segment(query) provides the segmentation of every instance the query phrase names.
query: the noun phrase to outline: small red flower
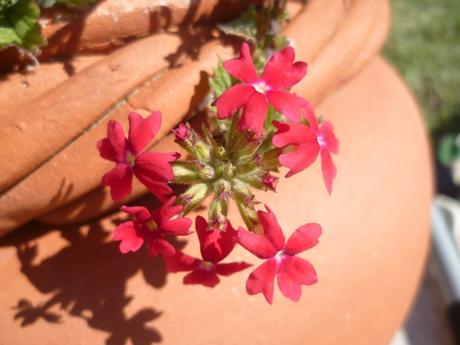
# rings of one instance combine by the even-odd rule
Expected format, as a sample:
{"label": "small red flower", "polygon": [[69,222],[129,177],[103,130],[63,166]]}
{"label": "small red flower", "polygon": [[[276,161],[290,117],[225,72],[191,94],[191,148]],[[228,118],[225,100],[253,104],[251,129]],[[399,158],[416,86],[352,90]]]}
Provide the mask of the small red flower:
{"label": "small red flower", "polygon": [[113,120],[109,121],[107,129],[107,137],[99,141],[97,145],[102,158],[115,162],[116,167],[104,175],[102,179],[102,184],[111,188],[111,194],[113,199],[119,201],[131,193],[133,173],[160,201],[165,201],[172,191],[168,184],[174,177],[172,168],[170,163],[179,158],[179,153],[162,153],[150,151],[143,151],[156,135],[161,126],[161,112],[155,112],[145,118],[134,112],[129,113],[129,133],[127,139],[120,123]]}
{"label": "small red flower", "polygon": [[321,156],[322,174],[327,191],[331,195],[333,181],[336,176],[337,170],[332,160],[331,153],[338,154],[339,143],[334,133],[332,124],[327,121],[323,121],[319,126],[312,112],[310,117],[307,115],[310,126],[296,123],[281,122],[275,121],[273,123],[278,129],[272,140],[273,145],[277,147],[284,147],[290,145],[294,145],[294,150],[280,155],[278,159],[281,165],[290,169],[286,176],[287,177],[291,176],[309,167],[317,158],[319,154]]}
{"label": "small red flower", "polygon": [[298,228],[290,237],[287,242],[274,214],[266,205],[267,212],[261,211],[257,213],[259,221],[263,229],[263,235],[256,234],[243,229],[239,230],[238,242],[245,248],[252,253],[265,261],[250,274],[246,284],[246,289],[249,294],[263,293],[268,303],[272,304],[274,288],[274,280],[276,275],[278,281],[278,285],[283,295],[293,301],[298,301],[301,296],[301,285],[311,285],[317,282],[317,276],[314,267],[306,260],[297,256],[296,255],[316,245],[321,234],[321,225],[314,223],[306,224]]}
{"label": "small red flower", "polygon": [[175,197],[171,197],[164,205],[152,212],[146,208],[141,206],[125,207],[124,205],[121,209],[133,217],[133,220],[122,223],[118,225],[114,232],[114,240],[121,241],[119,248],[124,255],[130,251],[135,252],[142,246],[144,242],[147,242],[150,256],[165,255],[174,255],[177,251],[164,237],[170,235],[187,235],[191,233],[190,230],[192,223],[191,219],[178,217],[184,206],[174,206]]}
{"label": "small red flower", "polygon": [[289,93],[287,89],[298,83],[307,73],[307,65],[303,62],[294,62],[295,52],[292,47],[287,47],[275,53],[268,62],[261,77],[257,75],[250,53],[248,43],[242,43],[240,57],[233,59],[224,62],[224,67],[228,73],[242,82],[233,86],[224,92],[215,102],[217,109],[217,114],[220,119],[227,118],[240,108],[244,108],[243,114],[239,124],[240,130],[248,130],[254,133],[257,138],[261,135],[269,103],[279,112],[286,116],[290,120],[298,122],[301,117],[299,110],[307,104],[305,100],[295,94]]}
{"label": "small red flower", "polygon": [[237,233],[232,227],[228,220],[223,230],[209,230],[208,224],[203,217],[198,216],[196,219],[196,229],[200,243],[200,249],[203,260],[192,257],[179,251],[173,256],[164,257],[166,262],[166,268],[168,272],[182,272],[180,271],[190,272],[183,279],[184,284],[201,284],[208,287],[215,287],[220,281],[219,276],[227,276],[245,269],[251,265],[245,262],[220,263],[233,249],[236,243]]}

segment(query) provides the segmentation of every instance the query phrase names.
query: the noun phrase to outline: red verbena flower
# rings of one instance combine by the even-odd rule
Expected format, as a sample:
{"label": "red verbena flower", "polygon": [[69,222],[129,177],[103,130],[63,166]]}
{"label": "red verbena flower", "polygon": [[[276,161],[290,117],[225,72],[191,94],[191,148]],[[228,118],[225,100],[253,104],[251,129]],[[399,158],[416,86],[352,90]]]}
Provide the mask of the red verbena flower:
{"label": "red verbena flower", "polygon": [[239,125],[240,130],[249,130],[258,138],[261,134],[269,103],[279,112],[286,116],[290,120],[298,122],[301,117],[299,109],[305,106],[307,102],[300,97],[287,91],[287,89],[298,83],[307,74],[307,64],[303,62],[294,62],[295,52],[292,47],[287,47],[275,53],[267,63],[261,77],[258,76],[253,63],[248,44],[244,42],[241,47],[240,57],[226,61],[223,65],[226,71],[241,82],[226,90],[214,103],[217,107],[217,114],[220,119],[227,118],[240,108],[244,109]]}
{"label": "red verbena flower", "polygon": [[321,158],[322,172],[325,185],[329,195],[332,191],[332,185],[337,172],[336,168],[332,160],[331,153],[338,154],[339,143],[334,133],[332,124],[327,121],[323,121],[319,126],[313,113],[311,117],[307,115],[310,126],[295,123],[272,121],[277,128],[277,131],[272,140],[273,145],[277,147],[284,147],[290,145],[294,145],[294,150],[280,155],[278,159],[281,165],[290,169],[286,176],[287,177],[291,176],[310,166],[317,158],[319,154]]}
{"label": "red verbena flower", "polygon": [[116,167],[104,175],[102,179],[102,184],[111,188],[111,195],[114,200],[120,200],[127,196],[131,193],[133,173],[160,201],[165,201],[172,191],[168,184],[174,177],[173,171],[170,163],[179,158],[179,153],[162,153],[151,151],[143,151],[156,135],[161,126],[162,117],[160,112],[155,112],[145,118],[134,112],[129,113],[129,133],[127,139],[120,123],[113,120],[109,121],[107,129],[107,137],[98,142],[98,147],[101,157],[116,163]]}
{"label": "red verbena flower", "polygon": [[166,264],[166,270],[169,272],[178,272],[182,271],[189,272],[183,279],[184,284],[201,284],[208,287],[215,287],[220,281],[219,276],[227,276],[245,269],[251,265],[245,262],[220,263],[233,249],[236,243],[237,233],[232,227],[228,220],[223,230],[214,229],[210,230],[207,221],[202,217],[198,216],[196,219],[196,230],[199,240],[202,259],[192,257],[179,251],[173,256],[164,257]]}
{"label": "red verbena flower", "polygon": [[190,228],[192,224],[191,219],[178,217],[180,213],[183,209],[183,206],[178,205],[174,207],[175,197],[172,197],[159,208],[154,211],[150,211],[146,208],[141,206],[134,206],[130,207],[122,206],[122,210],[132,216],[132,221],[128,221],[118,225],[114,232],[114,240],[121,241],[119,247],[120,251],[124,254],[130,251],[135,252],[146,242],[148,246],[148,251],[151,256],[161,255],[174,255],[176,250],[165,238],[165,236],[172,235],[187,235],[191,233]]}
{"label": "red verbena flower", "polygon": [[263,236],[240,228],[238,234],[238,242],[249,251],[258,257],[266,261],[256,268],[249,276],[246,285],[246,289],[249,294],[263,293],[267,302],[271,304],[273,300],[274,285],[275,275],[277,278],[279,287],[283,295],[295,302],[301,298],[301,285],[311,285],[317,282],[317,276],[314,267],[306,260],[297,256],[296,255],[316,245],[321,234],[321,225],[314,223],[310,223],[299,227],[290,237],[287,242],[274,214],[266,205],[267,212],[261,211],[257,213],[259,221],[263,229]]}

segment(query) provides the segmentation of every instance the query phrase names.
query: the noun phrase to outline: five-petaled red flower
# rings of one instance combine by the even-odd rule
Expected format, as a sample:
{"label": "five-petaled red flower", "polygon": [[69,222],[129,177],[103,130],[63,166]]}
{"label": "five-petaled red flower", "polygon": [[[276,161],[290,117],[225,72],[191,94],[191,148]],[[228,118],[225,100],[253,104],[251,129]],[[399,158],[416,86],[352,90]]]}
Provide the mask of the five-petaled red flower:
{"label": "five-petaled red flower", "polygon": [[232,227],[228,220],[223,230],[209,230],[207,221],[202,217],[198,216],[196,219],[196,230],[199,240],[202,259],[192,257],[179,251],[173,256],[164,257],[166,262],[166,268],[168,272],[178,272],[182,271],[189,272],[183,279],[184,284],[201,284],[208,287],[215,287],[220,281],[219,275],[223,276],[227,276],[245,269],[251,265],[245,262],[220,263],[224,258],[228,256],[236,244],[237,232]]}
{"label": "five-petaled red flower", "polygon": [[261,77],[258,76],[252,61],[248,44],[244,42],[241,47],[240,57],[223,62],[226,71],[241,82],[226,90],[214,103],[217,107],[217,114],[220,119],[229,117],[242,107],[244,110],[239,125],[240,130],[248,130],[254,133],[255,137],[260,137],[269,104],[289,119],[298,122],[301,117],[299,109],[308,103],[300,97],[287,91],[291,87],[299,82],[307,74],[307,65],[303,62],[294,62],[295,52],[292,47],[287,47],[275,53],[267,63]]}
{"label": "five-petaled red flower", "polygon": [[278,285],[283,295],[294,301],[298,301],[301,296],[301,285],[311,285],[317,282],[317,276],[314,267],[306,260],[297,256],[296,255],[316,245],[321,232],[321,225],[314,223],[306,224],[298,228],[290,237],[287,242],[274,214],[266,205],[267,212],[258,211],[257,215],[263,231],[263,236],[240,228],[238,233],[239,243],[245,248],[258,257],[266,261],[256,268],[250,275],[246,284],[246,289],[249,294],[263,293],[267,302],[271,304],[273,300],[274,283],[275,275],[278,280]]}
{"label": "five-petaled red flower", "polygon": [[175,254],[176,250],[165,238],[165,236],[172,235],[187,235],[191,233],[190,230],[192,223],[191,219],[178,217],[184,206],[178,205],[174,207],[175,197],[172,197],[159,208],[152,212],[143,206],[122,207],[123,211],[131,215],[133,219],[118,225],[114,232],[114,240],[121,242],[119,246],[120,251],[125,254],[130,251],[135,252],[142,246],[144,242],[147,242],[149,254],[155,256],[160,254],[166,256]]}
{"label": "five-petaled red flower", "polygon": [[102,184],[111,188],[111,195],[114,200],[120,200],[127,196],[131,193],[133,173],[157,198],[164,202],[172,192],[168,184],[174,177],[172,168],[170,163],[179,158],[179,153],[162,153],[150,151],[143,151],[156,135],[161,125],[161,112],[155,112],[145,118],[134,112],[129,113],[129,131],[128,138],[125,138],[124,132],[120,123],[113,120],[109,121],[107,129],[107,137],[98,142],[98,148],[101,156],[106,159],[116,163],[116,167],[104,175],[102,179]]}
{"label": "five-petaled red flower", "polygon": [[282,122],[274,121],[273,123],[278,129],[272,140],[273,145],[277,147],[284,147],[290,145],[294,145],[294,150],[281,154],[278,158],[280,164],[290,169],[286,176],[287,177],[291,176],[301,171],[311,165],[320,154],[321,158],[322,172],[327,191],[331,194],[333,181],[336,176],[337,170],[332,160],[331,153],[338,154],[339,143],[334,133],[332,123],[325,121],[318,125],[316,118],[312,112],[308,111],[307,118],[310,126],[296,123]]}

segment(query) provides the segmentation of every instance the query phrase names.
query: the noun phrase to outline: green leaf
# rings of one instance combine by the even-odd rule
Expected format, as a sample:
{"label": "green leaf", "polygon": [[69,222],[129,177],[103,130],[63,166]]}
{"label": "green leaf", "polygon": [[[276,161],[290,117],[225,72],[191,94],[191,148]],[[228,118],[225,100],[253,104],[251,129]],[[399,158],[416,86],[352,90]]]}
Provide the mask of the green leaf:
{"label": "green leaf", "polygon": [[220,59],[218,66],[215,70],[214,75],[209,81],[212,90],[215,98],[219,97],[222,93],[233,85],[233,81],[232,78],[224,68],[223,63]]}
{"label": "green leaf", "polygon": [[100,0],[37,0],[37,3],[41,6],[46,8],[51,7],[55,5],[62,5],[72,9],[82,9],[90,6],[94,4]]}
{"label": "green leaf", "polygon": [[0,11],[4,11],[3,10],[12,6],[17,3],[18,0],[0,0]]}
{"label": "green leaf", "polygon": [[38,52],[40,46],[43,46],[46,42],[45,38],[41,35],[41,30],[38,21],[40,14],[40,10],[33,0],[19,0],[12,6],[5,9],[0,12],[0,49],[11,45],[15,45],[34,53]]}
{"label": "green leaf", "polygon": [[242,38],[255,44],[257,43],[257,13],[255,8],[253,6],[249,9],[239,17],[227,23],[221,24],[218,25],[218,28],[226,34],[236,36]]}

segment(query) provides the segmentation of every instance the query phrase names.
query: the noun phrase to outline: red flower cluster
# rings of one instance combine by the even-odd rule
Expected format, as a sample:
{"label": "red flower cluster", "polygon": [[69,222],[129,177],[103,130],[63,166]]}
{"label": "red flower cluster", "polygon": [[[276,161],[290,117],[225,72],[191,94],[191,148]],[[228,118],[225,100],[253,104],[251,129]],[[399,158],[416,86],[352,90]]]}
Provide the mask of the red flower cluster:
{"label": "red flower cluster", "polygon": [[230,75],[241,81],[224,92],[215,102],[218,117],[222,119],[231,116],[243,106],[244,110],[240,122],[240,129],[252,131],[256,137],[261,137],[264,121],[270,104],[278,111],[285,115],[288,119],[298,122],[301,117],[300,112],[308,103],[303,99],[294,94],[288,92],[287,89],[298,83],[307,74],[307,65],[303,62],[294,62],[295,54],[293,47],[287,47],[273,55],[268,62],[261,77],[257,75],[250,53],[248,43],[242,43],[240,57],[224,62],[224,67]]}
{"label": "red flower cluster", "polygon": [[166,268],[168,272],[182,272],[180,271],[190,272],[183,279],[184,284],[201,284],[212,288],[220,282],[219,276],[227,276],[245,269],[251,265],[244,262],[219,263],[228,256],[235,246],[237,238],[237,233],[232,227],[228,220],[223,230],[209,229],[209,225],[203,217],[198,216],[195,221],[197,234],[199,239],[202,259],[195,258],[178,251],[174,256],[165,257],[166,263]]}
{"label": "red flower cluster", "polygon": [[[109,121],[106,137],[97,144],[102,158],[115,162],[116,166],[102,177],[102,184],[110,187],[113,200],[120,200],[130,194],[133,174],[164,204],[152,211],[142,206],[121,207],[132,219],[118,225],[114,232],[114,240],[120,241],[119,248],[122,253],[136,252],[145,244],[151,256],[163,255],[168,272],[187,272],[183,280],[184,284],[201,284],[208,287],[215,287],[223,276],[228,276],[248,268],[251,264],[244,262],[222,262],[238,244],[263,261],[249,276],[246,283],[247,294],[262,293],[269,304],[273,301],[275,277],[282,295],[294,301],[300,300],[301,286],[317,283],[317,274],[311,263],[297,255],[317,244],[322,231],[320,224],[311,223],[300,226],[287,240],[272,210],[267,205],[265,211],[253,209],[251,221],[244,218],[249,230],[242,228],[235,230],[226,216],[229,200],[234,197],[240,202],[239,207],[249,207],[240,200],[253,201],[243,177],[239,178],[238,163],[222,161],[227,148],[218,146],[213,138],[209,147],[188,124],[181,124],[173,131],[178,142],[193,156],[197,151],[196,161],[174,162],[180,157],[178,153],[162,153],[146,150],[160,128],[161,114],[157,111],[144,119],[136,113],[129,113],[129,130],[127,139],[119,122]],[[309,167],[320,155],[324,181],[329,194],[337,171],[330,155],[337,153],[339,144],[329,121],[318,121],[308,102],[288,90],[306,75],[307,65],[303,62],[295,62],[295,51],[291,46],[275,53],[268,61],[261,76],[257,74],[250,53],[248,44],[244,43],[241,48],[240,57],[223,63],[226,71],[241,82],[229,88],[214,102],[219,120],[236,115],[242,109],[237,130],[250,132],[257,142],[263,142],[266,116],[270,106],[285,117],[287,121],[273,121],[276,131],[259,152],[252,139],[237,145],[238,150],[253,150],[243,163],[242,176],[256,169],[247,184],[256,188],[275,191],[279,178],[270,173],[279,171],[272,165],[264,166],[264,153],[271,152],[269,158],[288,169],[287,178]],[[219,229],[200,216],[196,217],[195,224],[201,251],[201,258],[192,257],[174,247],[167,239],[171,236],[185,236],[191,233],[192,221],[184,215],[208,195],[210,190],[218,190],[227,196],[213,200],[210,214],[218,214],[221,220]],[[173,197],[169,183],[180,181],[175,174],[182,173],[183,180],[192,185],[180,198]],[[250,213],[241,214],[250,218]]]}
{"label": "red flower cluster", "polygon": [[306,260],[296,256],[298,254],[316,245],[321,234],[321,225],[314,223],[307,224],[298,228],[286,242],[282,231],[274,214],[269,207],[265,205],[267,212],[258,211],[258,217],[264,232],[260,235],[243,229],[239,231],[239,243],[250,252],[260,258],[266,261],[251,273],[247,281],[246,287],[248,294],[252,294],[263,293],[268,303],[272,304],[273,296],[275,275],[278,279],[278,285],[283,295],[294,301],[298,301],[301,296],[301,285],[311,285],[317,282],[317,276],[315,270],[311,264]]}
{"label": "red flower cluster", "polygon": [[114,230],[114,240],[120,241],[120,252],[125,253],[131,251],[135,252],[141,247],[144,242],[147,242],[150,256],[165,255],[174,255],[176,251],[174,247],[164,238],[168,235],[189,235],[192,223],[191,219],[178,217],[183,208],[182,206],[173,206],[176,198],[172,197],[158,209],[152,212],[146,208],[141,206],[128,207],[124,206],[120,209],[132,216],[132,221],[122,223]]}
{"label": "red flower cluster", "polygon": [[123,129],[120,123],[112,120],[108,122],[107,131],[107,137],[99,141],[97,145],[102,158],[115,162],[117,166],[102,177],[102,184],[111,188],[111,195],[114,200],[120,200],[127,196],[131,193],[133,173],[160,201],[165,201],[172,191],[168,184],[174,177],[170,163],[176,160],[181,156],[177,153],[160,153],[152,151],[144,152],[143,151],[156,135],[161,126],[161,112],[155,112],[146,118],[142,118],[139,114],[133,112],[128,115],[130,124],[128,138],[125,137]]}

